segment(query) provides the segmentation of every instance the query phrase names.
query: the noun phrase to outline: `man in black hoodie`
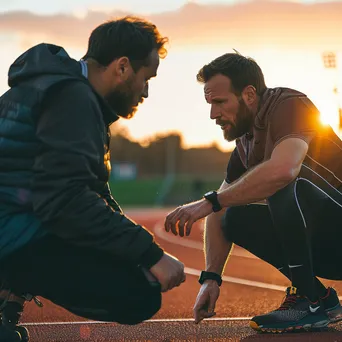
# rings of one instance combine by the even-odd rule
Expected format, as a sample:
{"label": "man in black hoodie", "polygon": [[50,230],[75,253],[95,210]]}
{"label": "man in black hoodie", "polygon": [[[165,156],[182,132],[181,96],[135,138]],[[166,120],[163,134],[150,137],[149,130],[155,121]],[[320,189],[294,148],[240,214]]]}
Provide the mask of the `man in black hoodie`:
{"label": "man in black hoodie", "polygon": [[139,103],[148,97],[148,81],[157,75],[159,60],[166,55],[165,44],[167,39],[162,37],[154,25],[138,18],[128,17],[107,22],[94,29],[89,39],[88,51],[80,62],[70,58],[64,49],[55,45],[41,44],[27,51],[16,60],[9,70],[9,89],[0,99],[0,265],[1,269],[0,306],[3,321],[0,331],[5,334],[17,324],[25,300],[42,296],[78,315],[96,320],[113,321],[125,324],[136,324],[153,316],[161,307],[161,293],[180,285],[185,279],[183,264],[160,248],[155,242],[151,233],[125,216],[111,195],[108,183],[110,168],[109,143],[109,126],[120,117],[132,118]]}

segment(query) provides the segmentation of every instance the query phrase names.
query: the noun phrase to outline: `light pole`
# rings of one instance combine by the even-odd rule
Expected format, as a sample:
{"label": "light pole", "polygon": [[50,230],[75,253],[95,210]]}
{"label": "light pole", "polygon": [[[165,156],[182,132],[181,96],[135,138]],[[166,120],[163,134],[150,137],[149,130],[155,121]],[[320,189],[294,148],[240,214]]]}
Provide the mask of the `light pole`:
{"label": "light pole", "polygon": [[[325,52],[324,54],[323,52],[323,57],[324,67],[327,69],[332,69],[334,72],[335,76],[337,75],[337,63],[336,54],[333,52]],[[342,128],[342,110],[340,101],[339,96],[337,77],[336,77],[335,77],[333,91],[336,97],[338,106],[339,122],[339,130],[341,130]]]}

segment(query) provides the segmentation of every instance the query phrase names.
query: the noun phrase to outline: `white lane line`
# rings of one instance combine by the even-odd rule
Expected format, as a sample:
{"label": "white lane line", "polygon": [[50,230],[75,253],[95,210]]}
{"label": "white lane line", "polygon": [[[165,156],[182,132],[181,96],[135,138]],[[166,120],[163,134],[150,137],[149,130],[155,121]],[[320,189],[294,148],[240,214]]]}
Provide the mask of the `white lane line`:
{"label": "white lane line", "polygon": [[[203,242],[192,240],[186,237],[183,237],[183,238],[175,236],[171,233],[169,233],[165,232],[163,225],[163,221],[158,221],[155,225],[153,230],[156,236],[165,241],[185,247],[187,247],[199,250],[203,250]],[[236,256],[249,258],[258,259],[256,256],[248,252],[249,251],[242,250],[238,248],[233,248],[232,254]]]}
{"label": "white lane line", "polygon": [[[35,322],[22,323],[23,326],[43,326],[64,325],[68,325],[99,324],[106,325],[111,324],[115,324],[114,322],[92,321],[76,321],[74,322],[39,322],[35,323]],[[181,322],[194,322],[194,318],[186,318],[182,319],[153,319],[142,322],[145,323],[161,323],[168,322],[166,323]],[[204,321],[242,321],[249,320],[253,317],[223,317],[221,318],[211,318]]]}
{"label": "white lane line", "polygon": [[[177,244],[196,249],[203,250],[203,244],[199,242],[190,240],[181,240],[170,234],[165,233],[162,226],[159,221],[154,227],[154,231],[157,236],[162,239],[172,243]],[[267,283],[265,283],[238,278],[227,276],[223,276],[222,279],[224,281],[244,285],[251,286],[268,289],[285,292],[286,287]],[[39,322],[35,323],[33,322],[23,323],[23,326],[42,326],[65,325],[102,324],[102,325],[109,324],[113,324],[113,322],[93,321],[78,321],[74,322]],[[189,319],[153,319],[145,321],[145,323],[182,322],[193,322],[194,319],[187,318]],[[242,321],[249,320],[253,317],[223,317],[221,318],[211,318],[204,321]],[[191,275],[199,276],[201,271],[193,268],[185,267],[185,273]],[[342,295],[338,298],[342,301]],[[234,254],[236,255],[240,253]]]}
{"label": "white lane line", "polygon": [[[284,292],[286,289],[286,287],[272,284],[255,281],[248,280],[244,279],[227,276],[223,276],[222,279],[223,281],[228,282],[244,285],[250,286],[267,289],[273,290],[280,291]],[[196,269],[185,267],[185,273],[191,275],[200,276],[201,271],[200,271]]]}
{"label": "white lane line", "polygon": [[[192,318],[185,318],[183,319],[152,319],[144,322],[160,323],[158,322],[194,322],[194,319]],[[220,318],[211,318],[207,320],[214,321],[226,321],[245,320],[249,320],[253,317],[224,317]]]}
{"label": "white lane line", "polygon": [[[196,249],[203,250],[203,243],[196,241],[188,239],[181,239],[171,234],[165,232],[161,220],[155,224],[154,229],[155,235],[164,240],[171,243],[187,247]],[[223,276],[222,279],[223,281],[228,282],[244,285],[273,290],[285,292],[286,287],[268,283],[266,283],[239,278],[227,276]],[[193,268],[185,267],[185,273],[191,275],[199,276],[202,271]],[[238,251],[235,254],[233,248],[233,254],[238,256],[251,257],[245,255],[243,251],[236,250]],[[342,300],[342,296],[339,296],[339,300]],[[253,255],[251,254],[253,258],[258,258]]]}

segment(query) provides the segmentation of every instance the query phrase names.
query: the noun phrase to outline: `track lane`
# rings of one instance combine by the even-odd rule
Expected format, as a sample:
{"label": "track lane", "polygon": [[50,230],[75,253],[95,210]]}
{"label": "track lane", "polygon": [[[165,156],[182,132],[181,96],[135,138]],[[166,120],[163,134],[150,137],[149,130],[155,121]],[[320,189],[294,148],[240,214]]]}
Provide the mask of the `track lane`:
{"label": "track lane", "polygon": [[[85,319],[75,316],[49,302],[43,299],[45,306],[41,309],[32,303],[28,303],[23,318],[23,322],[32,323],[29,327],[33,332],[33,342],[41,341],[78,341],[81,335],[83,341],[95,341],[92,337],[94,332],[100,336],[106,336],[105,339],[96,339],[96,341],[144,341],[143,336],[150,336],[149,341],[194,340],[194,336],[198,336],[203,341],[221,341],[260,340],[260,335],[255,334],[248,326],[247,318],[258,314],[262,314],[278,307],[284,295],[280,290],[289,284],[287,279],[271,266],[253,256],[249,256],[241,249],[237,248],[230,259],[225,272],[226,281],[221,288],[221,293],[216,308],[216,319],[203,322],[197,327],[193,322],[192,310],[200,286],[197,281],[199,270],[204,269],[204,259],[201,244],[203,231],[199,222],[194,228],[191,238],[199,248],[190,248],[185,245],[181,246],[172,239],[165,240],[158,235],[156,223],[160,224],[165,216],[166,210],[153,212],[149,210],[141,212],[131,213],[132,218],[156,233],[156,240],[169,252],[184,262],[188,272],[187,281],[181,286],[163,295],[163,303],[162,308],[152,321],[135,327],[129,327],[107,324],[106,328],[93,322],[90,326]],[[339,324],[336,329],[324,335],[304,334],[292,334],[291,339],[287,336],[277,336],[283,341],[307,341],[306,337],[310,336],[310,341],[342,341]],[[229,282],[232,278],[262,283],[260,287]],[[59,331],[64,331],[64,338],[60,337],[60,333],[56,333],[54,340],[50,336],[57,329],[47,323],[58,322]],[[241,317],[245,319],[241,322],[226,320],[219,320],[228,317]],[[324,282],[332,284],[342,293],[341,282]],[[263,288],[264,283],[274,285],[275,289]],[[168,332],[158,336],[160,329]],[[273,338],[262,335],[262,340]],[[175,319],[176,321],[163,321],[167,319]],[[159,327],[150,328],[156,323]],[[45,323],[36,327],[36,323]],[[320,335],[324,339],[317,339]],[[76,322],[73,325],[67,322]]]}

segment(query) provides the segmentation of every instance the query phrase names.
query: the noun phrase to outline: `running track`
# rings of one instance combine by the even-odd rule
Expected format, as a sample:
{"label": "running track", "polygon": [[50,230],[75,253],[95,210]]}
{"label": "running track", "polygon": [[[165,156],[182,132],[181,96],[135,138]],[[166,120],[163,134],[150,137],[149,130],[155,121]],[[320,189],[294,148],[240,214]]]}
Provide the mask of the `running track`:
{"label": "running track", "polygon": [[[279,306],[284,294],[284,290],[288,284],[287,279],[269,265],[240,248],[235,247],[225,271],[224,282],[216,308],[217,316],[198,325],[193,324],[192,309],[200,286],[197,281],[199,273],[204,267],[204,261],[202,247],[203,222],[197,223],[193,228],[190,237],[182,238],[164,232],[162,224],[167,210],[143,209],[127,211],[130,217],[154,232],[156,239],[167,251],[180,259],[186,265],[187,280],[183,285],[163,295],[163,302],[162,309],[151,321],[132,327],[106,323],[89,322],[79,317],[75,316],[43,299],[44,307],[39,309],[35,304],[30,303],[26,306],[22,321],[30,331],[32,342],[107,341],[236,341],[261,341],[265,340],[298,341],[342,341],[342,324],[333,326],[326,331],[318,333],[301,333],[281,335],[264,335],[256,334],[248,325],[248,318],[258,314],[265,313]],[[324,281],[326,285],[334,287],[342,295],[342,282]]]}

